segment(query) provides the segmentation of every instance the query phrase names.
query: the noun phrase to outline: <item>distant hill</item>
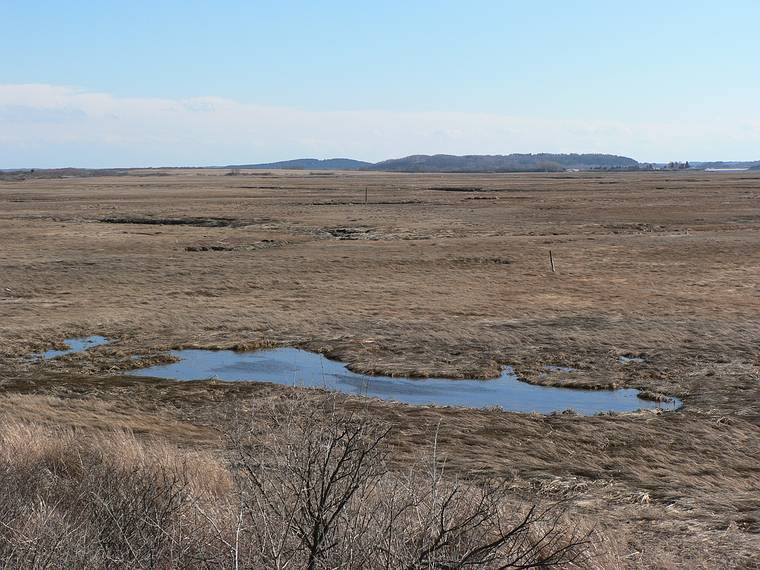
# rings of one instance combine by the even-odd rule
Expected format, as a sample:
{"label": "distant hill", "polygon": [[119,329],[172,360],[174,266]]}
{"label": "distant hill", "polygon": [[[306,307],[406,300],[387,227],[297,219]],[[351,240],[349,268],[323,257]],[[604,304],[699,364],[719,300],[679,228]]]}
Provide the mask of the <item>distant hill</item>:
{"label": "distant hill", "polygon": [[637,168],[640,164],[635,160],[627,157],[605,154],[558,154],[541,153],[535,154],[487,155],[467,155],[463,156],[445,155],[414,155],[402,158],[382,161],[367,168],[371,170],[409,172],[499,172],[522,171],[562,171],[566,169],[614,169]]}
{"label": "distant hill", "polygon": [[719,161],[697,162],[690,162],[692,168],[705,169],[709,168],[712,169],[729,169],[746,168],[754,170],[756,169],[760,169],[760,160],[758,161]]}
{"label": "distant hill", "polygon": [[270,163],[239,165],[231,165],[226,168],[266,169],[330,170],[356,170],[372,166],[372,163],[345,158],[335,158],[322,160],[311,158],[304,158]]}

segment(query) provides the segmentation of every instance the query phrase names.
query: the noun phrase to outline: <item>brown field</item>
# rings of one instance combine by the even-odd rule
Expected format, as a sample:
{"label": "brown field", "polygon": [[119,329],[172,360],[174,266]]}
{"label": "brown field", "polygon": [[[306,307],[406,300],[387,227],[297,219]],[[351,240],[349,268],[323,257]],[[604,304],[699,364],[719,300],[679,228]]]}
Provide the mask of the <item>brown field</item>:
{"label": "brown field", "polygon": [[[224,176],[224,170],[166,170],[84,178],[0,180],[0,417],[95,430],[126,428],[146,437],[166,438],[181,447],[212,451],[221,445],[220,432],[236,409],[289,391],[262,384],[179,383],[133,379],[119,374],[139,364],[129,356],[144,355],[144,365],[174,346],[218,348],[296,345],[338,357],[359,371],[404,375],[495,376],[502,364],[511,364],[529,382],[569,382],[589,388],[628,386],[683,398],[680,412],[593,416],[512,414],[499,411],[407,406],[342,397],[345,408],[361,407],[394,426],[395,461],[402,466],[423,451],[440,421],[439,444],[450,471],[511,477],[521,493],[571,498],[572,509],[618,539],[622,564],[631,567],[758,567],[760,561],[760,173],[661,172],[493,175],[271,172]],[[25,357],[73,335],[103,334],[113,344],[44,364]],[[563,364],[581,369],[571,378],[538,376],[544,364]],[[623,354],[646,355],[646,363],[622,365],[617,358]],[[558,271],[549,270],[549,249]],[[315,403],[326,396],[309,391]]]}

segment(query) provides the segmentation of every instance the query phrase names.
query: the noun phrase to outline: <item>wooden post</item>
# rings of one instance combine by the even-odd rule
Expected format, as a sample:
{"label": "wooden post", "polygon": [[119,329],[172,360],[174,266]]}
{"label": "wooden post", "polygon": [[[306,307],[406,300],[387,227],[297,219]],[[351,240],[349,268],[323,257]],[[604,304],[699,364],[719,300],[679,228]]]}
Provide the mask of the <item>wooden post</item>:
{"label": "wooden post", "polygon": [[368,203],[368,189],[369,188],[365,187],[365,197],[364,204],[367,205]]}
{"label": "wooden post", "polygon": [[551,250],[549,250],[549,256],[551,269],[552,273],[555,273],[555,266],[553,258],[553,255]]}

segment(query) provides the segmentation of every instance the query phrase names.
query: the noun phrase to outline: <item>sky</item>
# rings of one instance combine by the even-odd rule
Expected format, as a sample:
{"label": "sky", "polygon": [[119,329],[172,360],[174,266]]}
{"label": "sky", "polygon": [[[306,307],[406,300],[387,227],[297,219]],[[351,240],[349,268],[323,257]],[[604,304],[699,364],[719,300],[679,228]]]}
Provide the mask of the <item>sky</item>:
{"label": "sky", "polygon": [[506,154],[514,152],[599,152],[621,154],[646,162],[760,159],[760,1],[755,0],[693,1],[490,0],[274,1],[112,0],[86,1],[0,0],[0,168],[169,166],[253,163],[304,157],[346,157],[374,161],[414,154]]}

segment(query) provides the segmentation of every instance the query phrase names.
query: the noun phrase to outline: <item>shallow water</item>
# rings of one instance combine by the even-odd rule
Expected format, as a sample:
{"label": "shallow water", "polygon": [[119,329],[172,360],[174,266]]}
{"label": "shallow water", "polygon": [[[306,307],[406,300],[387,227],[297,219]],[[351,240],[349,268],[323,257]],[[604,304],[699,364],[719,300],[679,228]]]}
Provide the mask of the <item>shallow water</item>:
{"label": "shallow water", "polygon": [[350,371],[340,362],[328,359],[319,354],[293,348],[280,348],[251,352],[217,351],[191,349],[171,352],[181,361],[132,371],[130,375],[181,380],[215,379],[229,381],[255,381],[297,386],[323,388],[348,394],[361,395],[413,404],[427,404],[461,406],[479,408],[499,406],[508,411],[548,413],[572,409],[581,414],[590,415],[606,411],[625,412],[651,408],[674,409],[680,406],[680,402],[659,404],[637,398],[638,391],[634,389],[604,390],[583,390],[532,385],[518,380],[511,367],[506,367],[499,378],[488,380],[459,380],[440,378],[415,379],[365,375]]}
{"label": "shallow water", "polygon": [[577,370],[572,367],[556,365],[546,365],[542,368],[550,372],[574,372]]}
{"label": "shallow water", "polygon": [[35,355],[43,359],[52,359],[69,354],[81,352],[94,347],[103,345],[109,342],[105,337],[95,335],[83,338],[77,338],[65,339],[65,343],[70,348],[63,350],[48,350],[40,354]]}
{"label": "shallow water", "polygon": [[629,363],[643,363],[647,361],[642,357],[632,356],[631,356],[620,356],[619,361],[624,364]]}

